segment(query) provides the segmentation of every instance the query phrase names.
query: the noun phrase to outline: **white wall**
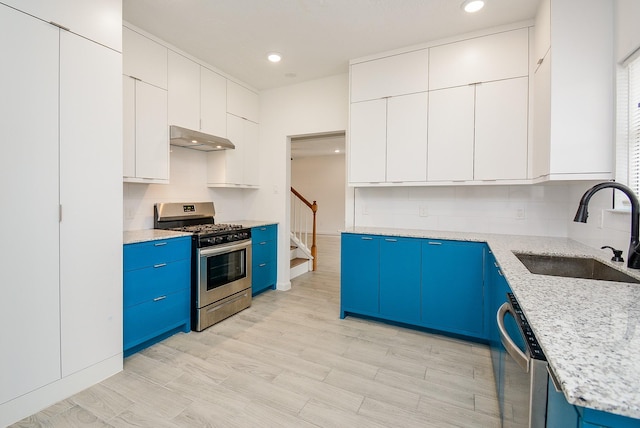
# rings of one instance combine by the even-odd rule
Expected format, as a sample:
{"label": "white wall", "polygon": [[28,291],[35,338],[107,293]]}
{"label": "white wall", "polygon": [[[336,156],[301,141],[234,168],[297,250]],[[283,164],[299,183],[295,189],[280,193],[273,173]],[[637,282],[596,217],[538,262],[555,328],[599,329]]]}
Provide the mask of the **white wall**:
{"label": "white wall", "polygon": [[640,47],[640,25],[637,24],[640,17],[640,2],[637,0],[616,0],[616,60],[622,61]]}
{"label": "white wall", "polygon": [[337,154],[339,155],[315,156],[291,160],[291,183],[305,198],[316,201],[318,205],[317,220],[317,233],[322,234],[337,235],[339,231],[344,229],[345,225],[344,219],[345,215],[345,183],[346,177],[345,154]]}
{"label": "white wall", "polygon": [[289,227],[290,179],[290,137],[308,134],[343,131],[347,129],[348,109],[348,73],[334,76],[262,92],[260,98],[260,188],[255,195],[250,195],[246,200],[248,211],[256,218],[262,218],[276,221],[280,224],[278,239],[278,289],[290,289],[289,270]]}
{"label": "white wall", "polygon": [[148,229],[153,228],[153,207],[156,202],[192,202],[213,201],[216,209],[216,222],[221,223],[236,220],[254,220],[247,216],[247,211],[245,203],[247,192],[255,192],[255,190],[245,189],[211,189],[206,186],[207,180],[207,166],[205,153],[194,150],[171,146],[170,163],[170,184],[150,184],[124,183],[123,188],[124,230]]}

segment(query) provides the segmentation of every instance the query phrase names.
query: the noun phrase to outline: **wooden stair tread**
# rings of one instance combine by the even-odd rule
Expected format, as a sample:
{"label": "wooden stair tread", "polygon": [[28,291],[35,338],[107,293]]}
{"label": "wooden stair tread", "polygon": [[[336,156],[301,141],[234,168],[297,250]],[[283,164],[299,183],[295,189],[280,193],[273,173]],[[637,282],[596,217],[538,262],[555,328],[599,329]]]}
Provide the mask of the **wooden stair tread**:
{"label": "wooden stair tread", "polygon": [[302,264],[309,261],[309,259],[301,258],[295,258],[290,260],[290,268],[292,268]]}

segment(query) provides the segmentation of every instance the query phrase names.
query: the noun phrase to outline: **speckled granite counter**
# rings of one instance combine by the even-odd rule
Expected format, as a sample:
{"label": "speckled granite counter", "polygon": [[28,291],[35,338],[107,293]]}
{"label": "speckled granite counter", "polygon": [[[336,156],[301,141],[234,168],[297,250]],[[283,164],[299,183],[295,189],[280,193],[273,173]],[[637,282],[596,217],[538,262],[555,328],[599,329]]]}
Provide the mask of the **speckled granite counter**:
{"label": "speckled granite counter", "polygon": [[[154,229],[140,229],[142,230],[123,231],[123,244],[127,244],[172,238],[183,236],[191,236],[190,233],[172,231],[168,230]],[[240,224],[244,227],[249,228],[258,227],[266,225],[277,224],[277,222],[256,220],[237,220],[233,221],[225,221],[220,223],[236,224]]]}
{"label": "speckled granite counter", "polygon": [[276,224],[278,223],[273,221],[251,220],[234,220],[232,221],[224,221],[224,223],[235,224],[240,224],[244,227],[249,228],[258,227],[268,225]]}
{"label": "speckled granite counter", "polygon": [[640,285],[581,279],[546,276],[531,274],[511,251],[553,255],[590,256],[640,279],[640,271],[627,269],[624,264],[612,262],[599,251],[569,239],[557,238],[378,228],[351,228],[343,232],[352,233],[487,242],[525,313],[562,388],[568,402],[580,406],[640,419]]}
{"label": "speckled granite counter", "polygon": [[166,230],[156,229],[145,229],[141,230],[123,231],[123,244],[127,244],[158,240],[180,237],[181,236],[191,236],[191,233],[178,232]]}

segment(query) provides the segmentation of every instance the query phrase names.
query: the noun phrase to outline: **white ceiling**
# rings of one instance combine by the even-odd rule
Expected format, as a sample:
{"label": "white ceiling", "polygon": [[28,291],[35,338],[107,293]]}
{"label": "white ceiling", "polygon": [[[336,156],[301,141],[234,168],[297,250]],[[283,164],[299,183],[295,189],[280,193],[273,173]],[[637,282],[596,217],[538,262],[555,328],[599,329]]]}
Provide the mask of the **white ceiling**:
{"label": "white ceiling", "polygon": [[299,159],[308,157],[321,156],[336,155],[344,156],[345,152],[345,132],[340,133],[318,134],[302,137],[296,137],[291,139],[291,159]]}
{"label": "white ceiling", "polygon": [[[349,60],[356,58],[481,29],[533,18],[540,0],[487,0],[484,10],[472,15],[463,12],[460,7],[462,0],[123,0],[123,19],[260,90],[268,89],[347,72]],[[272,51],[280,52],[284,59],[278,64],[269,63],[265,56]]]}

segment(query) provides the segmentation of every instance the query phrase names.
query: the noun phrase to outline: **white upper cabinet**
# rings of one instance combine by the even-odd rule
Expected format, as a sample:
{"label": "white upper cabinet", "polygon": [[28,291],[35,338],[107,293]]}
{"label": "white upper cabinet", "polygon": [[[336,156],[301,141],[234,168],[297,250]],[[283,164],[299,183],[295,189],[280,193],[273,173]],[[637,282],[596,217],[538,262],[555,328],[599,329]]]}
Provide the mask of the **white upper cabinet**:
{"label": "white upper cabinet", "polygon": [[169,177],[169,153],[167,115],[167,91],[124,75],[123,83],[124,105],[124,153],[123,174],[126,181],[131,182],[168,183]]}
{"label": "white upper cabinet", "polygon": [[232,81],[227,80],[227,112],[236,116],[247,119],[255,123],[259,123],[259,99],[258,94]]}
{"label": "white upper cabinet", "polygon": [[387,98],[387,125],[386,182],[424,182],[427,178],[427,122],[428,92]]}
{"label": "white upper cabinet", "polygon": [[207,133],[219,136],[227,136],[226,113],[226,79],[218,74],[206,68],[200,67],[200,84],[201,94],[200,101],[201,131]]}
{"label": "white upper cabinet", "polygon": [[194,130],[200,130],[200,65],[197,63],[173,51],[169,51],[168,56],[168,99],[169,125],[175,125]]}
{"label": "white upper cabinet", "polygon": [[551,0],[548,5],[550,13],[545,10],[546,1],[542,3],[537,22],[540,27],[549,26],[551,46],[549,52],[537,69],[534,80],[533,155],[533,178],[556,180],[579,179],[609,179],[613,177],[615,123],[614,118],[614,3],[598,0],[587,0],[580,2],[579,19],[576,19],[575,3]]}
{"label": "white upper cabinet", "polygon": [[166,90],[167,88],[167,73],[168,49],[160,44],[126,27],[123,27],[123,74],[130,76]]}
{"label": "white upper cabinet", "polygon": [[169,99],[169,125],[174,125],[223,137],[227,137],[227,80],[222,76],[179,54],[170,50],[169,55],[168,95]]}
{"label": "white upper cabinet", "polygon": [[122,51],[122,0],[94,0],[88,1],[66,0],[47,1],[37,0],[3,0],[3,3],[48,22],[52,22],[64,27],[70,31],[120,52]]}
{"label": "white upper cabinet", "polygon": [[528,77],[510,79],[476,85],[476,103],[474,161],[474,180],[523,180],[527,178],[528,149],[527,145],[528,127]]}
{"label": "white upper cabinet", "polygon": [[259,151],[258,142],[259,124],[232,114],[227,114],[227,137],[235,144],[235,149],[212,151],[207,154],[208,158],[207,172],[208,178],[208,187],[227,187],[256,188],[259,184]]}
{"label": "white upper cabinet", "polygon": [[416,51],[363,62],[351,65],[350,69],[351,75],[351,102],[355,102],[393,96],[409,94],[428,91],[429,57],[428,49],[422,49]]}
{"label": "white upper cabinet", "polygon": [[386,135],[387,119],[386,115],[387,103],[386,98],[351,104],[350,113],[349,152],[349,182],[362,183],[381,183],[386,181]]}
{"label": "white upper cabinet", "polygon": [[467,85],[429,92],[428,160],[427,177],[428,181],[452,181],[473,180],[474,147],[475,85]]}
{"label": "white upper cabinet", "polygon": [[542,62],[550,49],[551,41],[551,31],[550,0],[541,0],[538,9],[535,21],[535,28],[533,36],[534,40],[533,50],[534,54],[533,60],[535,64],[534,66],[536,70]]}
{"label": "white upper cabinet", "polygon": [[514,30],[434,47],[430,49],[429,90],[431,90],[516,77],[528,76],[529,70],[529,53],[528,28]]}

